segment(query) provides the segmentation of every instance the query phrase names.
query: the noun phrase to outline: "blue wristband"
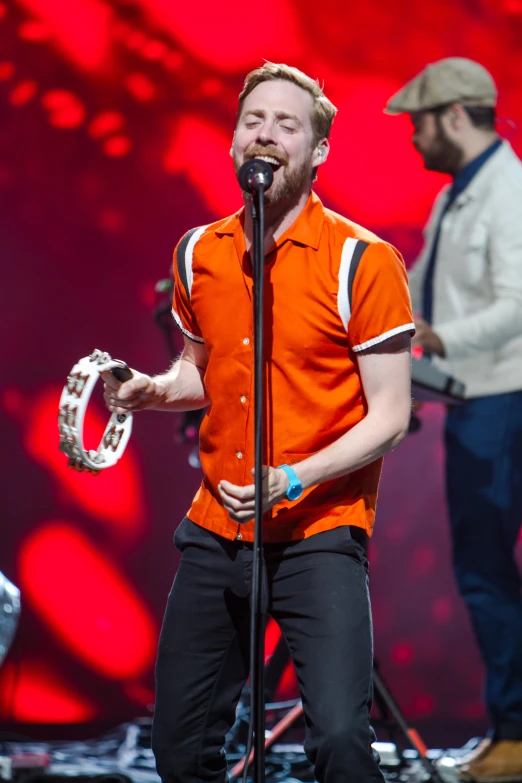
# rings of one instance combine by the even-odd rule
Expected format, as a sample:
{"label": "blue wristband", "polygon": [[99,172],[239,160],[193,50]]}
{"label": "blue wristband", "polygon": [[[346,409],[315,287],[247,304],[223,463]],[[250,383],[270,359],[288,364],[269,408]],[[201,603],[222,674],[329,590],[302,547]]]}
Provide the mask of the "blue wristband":
{"label": "blue wristband", "polygon": [[285,464],[278,466],[278,469],[282,469],[287,474],[289,481],[289,485],[286,492],[286,498],[292,501],[298,499],[301,495],[303,491],[303,486],[293,468]]}

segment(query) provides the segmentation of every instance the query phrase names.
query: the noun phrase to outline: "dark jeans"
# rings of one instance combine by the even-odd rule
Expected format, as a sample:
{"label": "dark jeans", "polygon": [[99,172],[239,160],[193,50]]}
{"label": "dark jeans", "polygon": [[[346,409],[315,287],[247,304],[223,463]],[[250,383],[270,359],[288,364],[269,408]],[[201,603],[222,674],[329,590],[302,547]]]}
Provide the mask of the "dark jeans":
{"label": "dark jeans", "polygon": [[[372,691],[372,634],[365,549],[350,533],[353,528],[343,527],[298,542],[265,546],[266,571],[265,598],[268,612],[279,624],[291,650],[302,695],[306,724],[306,753],[314,766],[318,783],[382,783],[382,777],[370,746],[374,738],[369,722]],[[159,774],[165,783],[221,782],[226,780],[225,736],[234,723],[236,706],[249,672],[249,598],[252,569],[252,545],[219,537],[185,519],[176,532],[175,543],[183,555],[168,601],[160,639],[156,671],[157,693],[152,742]]]}
{"label": "dark jeans", "polygon": [[500,739],[522,739],[522,612],[521,581],[514,557],[514,552],[522,521],[522,391],[513,393],[472,399],[448,412],[445,434],[447,462],[447,492],[452,534],[454,565],[458,586],[468,608],[486,670],[486,703],[496,736]]}

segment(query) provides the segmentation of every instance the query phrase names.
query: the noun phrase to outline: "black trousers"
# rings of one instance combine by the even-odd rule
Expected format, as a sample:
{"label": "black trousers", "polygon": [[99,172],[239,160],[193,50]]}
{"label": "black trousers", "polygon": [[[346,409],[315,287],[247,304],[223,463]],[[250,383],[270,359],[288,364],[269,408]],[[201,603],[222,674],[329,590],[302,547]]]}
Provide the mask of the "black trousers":
{"label": "black trousers", "polygon": [[[370,745],[374,738],[369,722],[372,693],[372,633],[366,556],[362,542],[356,540],[364,531],[345,526],[294,543],[265,545],[266,574],[265,597],[267,611],[279,624],[289,646],[299,681],[306,723],[305,749],[319,783],[382,783],[383,779]],[[168,601],[160,639],[156,671],[157,692],[152,741],[158,772],[164,783],[226,782],[225,735],[234,723],[236,706],[249,673],[249,600],[252,571],[252,544],[226,540],[185,519],[176,532],[174,542],[183,555]]]}

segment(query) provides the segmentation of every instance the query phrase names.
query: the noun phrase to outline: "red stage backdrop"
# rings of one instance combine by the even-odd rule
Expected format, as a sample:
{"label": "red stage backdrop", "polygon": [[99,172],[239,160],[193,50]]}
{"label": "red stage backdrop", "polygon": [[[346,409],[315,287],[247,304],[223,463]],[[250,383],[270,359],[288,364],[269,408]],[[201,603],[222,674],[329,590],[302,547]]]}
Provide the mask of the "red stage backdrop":
{"label": "red stage backdrop", "polygon": [[[442,179],[425,171],[409,143],[409,120],[382,115],[384,101],[428,62],[449,55],[474,57],[490,68],[500,87],[500,116],[522,122],[519,81],[522,70],[522,0],[374,0],[349,4],[336,0],[266,0],[262,5],[231,0],[185,3],[168,0],[14,0],[0,3],[0,231],[2,263],[2,483],[3,516],[0,569],[22,589],[23,611],[17,639],[0,673],[0,719],[5,723],[110,723],[147,714],[153,701],[153,662],[162,612],[179,558],[170,540],[200,480],[187,461],[189,447],[176,443],[177,415],[138,414],[132,441],[120,465],[97,478],[68,472],[57,448],[56,412],[61,385],[74,362],[97,346],[147,372],[161,372],[169,363],[167,345],[153,318],[156,280],[168,276],[172,247],[185,231],[236,210],[241,202],[228,153],[235,120],[236,100],[245,73],[266,59],[294,64],[320,80],[339,111],[332,134],[332,154],[319,179],[318,192],[327,205],[364,224],[400,247],[409,264],[420,246],[422,226]],[[454,727],[453,742],[482,725],[481,670],[468,623],[451,578],[442,487],[441,411],[434,405],[423,412],[424,428],[387,459],[371,556],[376,655],[394,693],[410,717],[435,735],[437,726]],[[107,416],[98,398],[88,424],[88,438],[94,445]],[[521,154],[522,143],[513,125],[504,118],[498,127]],[[288,693],[294,683],[289,669],[280,688]],[[270,628],[268,648],[275,643],[276,629]]]}

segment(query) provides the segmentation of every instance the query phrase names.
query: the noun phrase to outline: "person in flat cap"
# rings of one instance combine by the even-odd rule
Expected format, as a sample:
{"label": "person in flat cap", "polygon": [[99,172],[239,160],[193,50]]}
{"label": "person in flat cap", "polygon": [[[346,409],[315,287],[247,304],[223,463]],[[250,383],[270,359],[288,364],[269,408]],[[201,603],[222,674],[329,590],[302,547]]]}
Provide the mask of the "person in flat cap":
{"label": "person in flat cap", "polygon": [[513,556],[522,521],[522,164],[507,141],[503,141],[495,131],[496,85],[490,73],[478,62],[453,56],[428,65],[389,100],[384,112],[394,115],[408,112],[413,125],[412,143],[424,160],[425,169],[448,173],[453,180],[437,197],[425,233],[425,245],[410,274],[410,287],[417,331],[413,341],[442,369],[466,383],[465,403],[449,408],[445,422],[446,488],[452,536],[453,561],[459,590],[468,608],[486,671],[485,699],[492,726],[491,733],[458,767],[461,780],[488,783],[522,781],[522,612],[521,579]]}

